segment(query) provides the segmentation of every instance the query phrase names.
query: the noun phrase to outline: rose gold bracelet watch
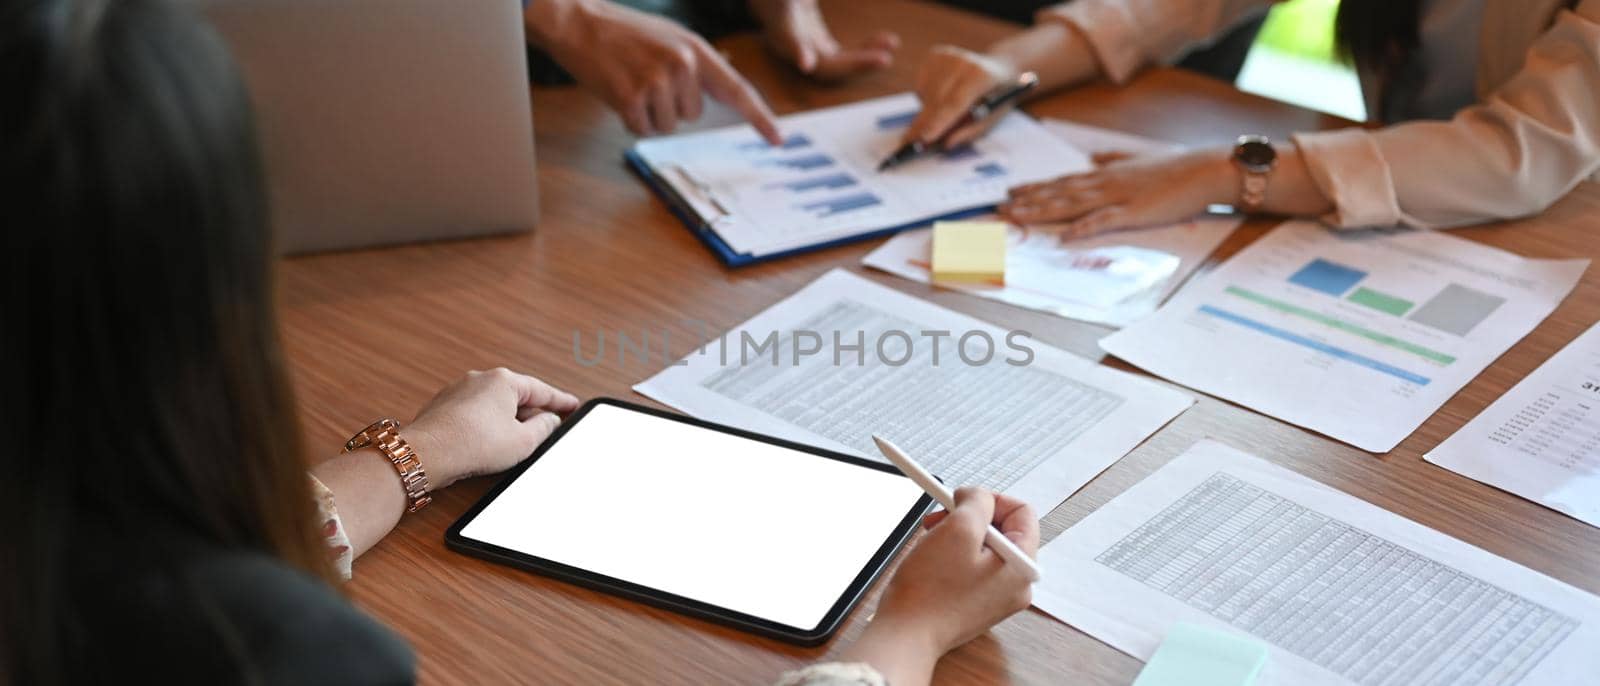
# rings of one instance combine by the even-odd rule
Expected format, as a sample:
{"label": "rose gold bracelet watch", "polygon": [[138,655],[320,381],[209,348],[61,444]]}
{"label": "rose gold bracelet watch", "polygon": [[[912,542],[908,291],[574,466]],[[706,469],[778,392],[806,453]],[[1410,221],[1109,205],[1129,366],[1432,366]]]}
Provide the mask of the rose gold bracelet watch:
{"label": "rose gold bracelet watch", "polygon": [[369,447],[373,447],[393,464],[398,473],[409,502],[407,513],[416,513],[430,503],[429,482],[425,469],[410,444],[399,435],[399,422],[385,417],[370,425],[355,435],[345,444],[343,454]]}

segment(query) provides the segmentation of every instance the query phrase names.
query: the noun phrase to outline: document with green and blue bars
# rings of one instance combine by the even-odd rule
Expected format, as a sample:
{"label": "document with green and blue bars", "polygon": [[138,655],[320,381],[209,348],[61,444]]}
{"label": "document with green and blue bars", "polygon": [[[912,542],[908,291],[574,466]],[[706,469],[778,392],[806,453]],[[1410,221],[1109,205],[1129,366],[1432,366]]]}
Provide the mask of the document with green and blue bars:
{"label": "document with green and blue bars", "polygon": [[1373,452],[1388,452],[1491,363],[1546,318],[1575,287],[1589,260],[1529,259],[1440,232],[1394,230],[1339,232],[1306,221],[1282,224],[1198,282],[1192,284],[1151,317],[1101,341],[1103,350],[1174,382],[1209,393]]}

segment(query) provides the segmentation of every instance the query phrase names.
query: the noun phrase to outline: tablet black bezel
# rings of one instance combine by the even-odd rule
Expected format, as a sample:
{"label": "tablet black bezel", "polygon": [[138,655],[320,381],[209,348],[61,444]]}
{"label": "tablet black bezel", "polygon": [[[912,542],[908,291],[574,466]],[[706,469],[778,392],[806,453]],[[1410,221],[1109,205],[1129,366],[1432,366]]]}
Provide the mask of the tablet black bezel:
{"label": "tablet black bezel", "polygon": [[706,603],[462,536],[461,530],[598,405],[609,405],[822,457],[897,475],[902,473],[893,466],[612,398],[593,398],[578,409],[524,461],[514,467],[449,527],[445,537],[447,546],[452,550],[710,621],[795,644],[813,646],[827,642],[891,560],[917,529],[922,517],[932,505],[931,496],[920,497],[814,628],[794,627]]}

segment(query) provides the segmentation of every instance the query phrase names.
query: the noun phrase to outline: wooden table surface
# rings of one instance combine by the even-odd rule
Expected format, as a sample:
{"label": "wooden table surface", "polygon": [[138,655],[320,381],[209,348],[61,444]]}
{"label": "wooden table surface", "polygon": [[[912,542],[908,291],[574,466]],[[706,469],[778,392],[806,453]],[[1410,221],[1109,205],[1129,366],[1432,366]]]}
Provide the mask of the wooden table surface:
{"label": "wooden table surface", "polygon": [[[846,267],[882,283],[1004,327],[1030,330],[1040,341],[1095,360],[1103,357],[1095,342],[1110,330],[864,271],[858,265],[872,242],[738,270],[723,268],[622,165],[621,154],[632,140],[600,102],[574,87],[533,91],[544,221],[534,234],[287,259],[280,270],[283,327],[309,442],[331,455],[350,433],[381,415],[407,420],[438,387],[469,369],[504,366],[534,374],[584,397],[608,395],[640,400],[629,387],[665,366],[662,360],[581,366],[574,361],[575,333],[673,329],[679,356],[698,335],[684,320],[702,320],[718,331],[737,324],[834,267]],[[443,546],[443,531],[491,482],[480,478],[440,493],[434,506],[404,522],[357,564],[349,595],[416,646],[424,683],[767,683],[784,670],[826,657],[858,634],[877,597],[869,596],[833,643],[817,649],[797,648],[451,553]],[[1420,457],[1600,317],[1600,277],[1592,270],[1556,312],[1390,454],[1375,456],[1208,396],[1044,518],[1047,540],[1204,437],[1214,437],[1590,592],[1600,592],[1600,530],[1424,462]],[[1240,93],[1229,85],[1175,70],[1157,69],[1124,89],[1092,86],[1032,103],[1029,111],[1192,144],[1225,144],[1241,131],[1275,135],[1340,125],[1339,120]],[[782,67],[752,36],[736,36],[720,44],[781,114],[909,89],[919,56],[941,41],[979,49],[1010,29],[996,21],[905,0],[826,2],[828,17],[846,42],[884,26],[898,30],[906,43],[894,68],[839,86],[815,86]],[[940,683],[1127,684],[1141,664],[1038,611],[1026,611],[944,659],[935,678]],[[1600,192],[1587,184],[1538,219],[1456,232],[1461,236],[1533,257],[1600,257],[1585,225],[1600,213]],[[1273,225],[1253,220],[1213,256],[1212,266]],[[728,112],[714,110],[703,126],[731,122]]]}

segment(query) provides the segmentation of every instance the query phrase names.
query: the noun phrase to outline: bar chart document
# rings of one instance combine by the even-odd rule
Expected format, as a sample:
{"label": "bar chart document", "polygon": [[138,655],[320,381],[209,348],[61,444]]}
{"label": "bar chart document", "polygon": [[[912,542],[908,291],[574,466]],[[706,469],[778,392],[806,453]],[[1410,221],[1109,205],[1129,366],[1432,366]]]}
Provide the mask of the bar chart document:
{"label": "bar chart document", "polygon": [[836,269],[635,387],[638,392],[693,416],[791,440],[883,461],[870,438],[874,433],[892,440],[951,486],[977,485],[1008,493],[1029,502],[1041,516],[1194,403],[1191,396],[1051,347]]}
{"label": "bar chart document", "polygon": [[1034,588],[1035,606],[1136,658],[1149,660],[1169,627],[1183,621],[1252,637],[1268,645],[1269,657],[1257,683],[1263,686],[1358,684],[1365,686],[1544,686],[1594,684],[1600,669],[1600,598],[1253,456],[1212,441],[1202,441],[1059,536],[1040,551],[1044,580]]}
{"label": "bar chart document", "polygon": [[[1169,226],[1113,232],[1063,243],[1048,225],[1011,230],[1004,284],[942,284],[971,294],[1069,318],[1120,327],[1151,315],[1241,223],[1237,218],[1210,217],[1196,219]],[[922,229],[901,232],[862,259],[866,266],[919,282],[931,282],[931,230]]]}
{"label": "bar chart document", "polygon": [[1589,261],[1528,259],[1440,232],[1404,231],[1335,232],[1307,221],[1283,224],[1180,293],[1154,315],[1100,341],[1105,351],[1172,381],[1211,394],[1376,453],[1390,451],[1474,377],[1542,321],[1576,285]]}
{"label": "bar chart document", "polygon": [[1543,505],[1600,528],[1600,324],[1583,333],[1452,436],[1424,456],[1428,461]]}
{"label": "bar chart document", "polygon": [[1011,112],[984,139],[880,173],[875,167],[900,144],[900,138],[920,108],[916,96],[902,94],[782,117],[779,122],[786,139],[777,147],[762,141],[748,124],[639,141],[635,150],[735,251],[756,255],[769,254],[998,204],[1009,187],[1091,168],[1087,155],[1045,131],[1037,121],[1020,112]]}

